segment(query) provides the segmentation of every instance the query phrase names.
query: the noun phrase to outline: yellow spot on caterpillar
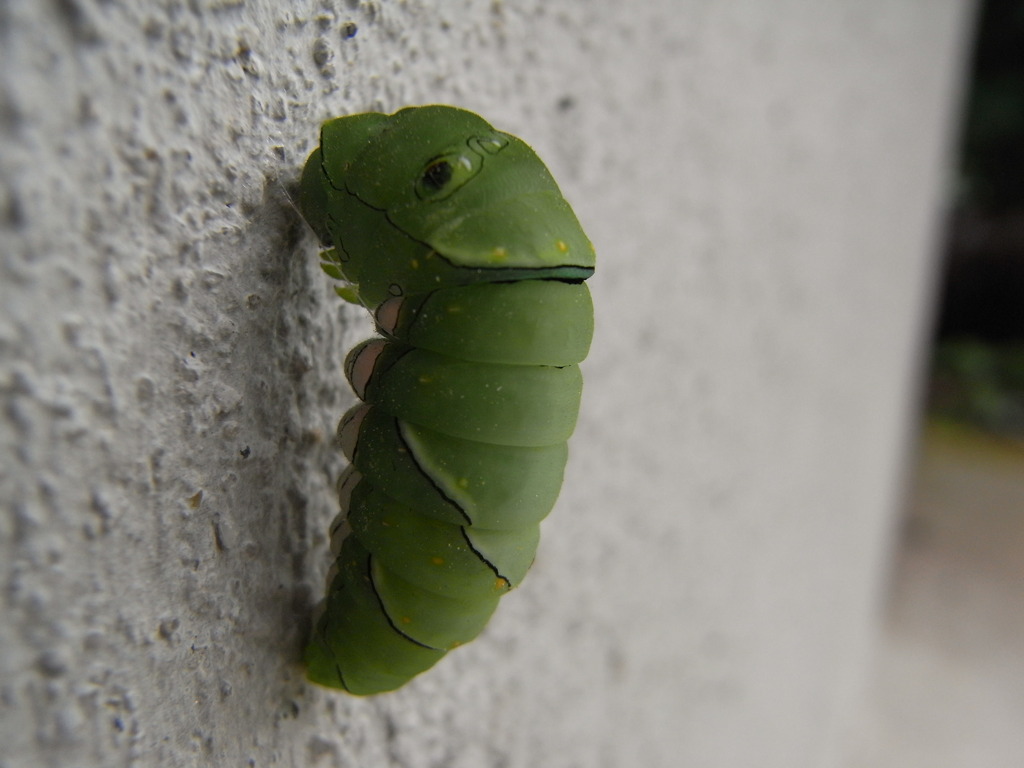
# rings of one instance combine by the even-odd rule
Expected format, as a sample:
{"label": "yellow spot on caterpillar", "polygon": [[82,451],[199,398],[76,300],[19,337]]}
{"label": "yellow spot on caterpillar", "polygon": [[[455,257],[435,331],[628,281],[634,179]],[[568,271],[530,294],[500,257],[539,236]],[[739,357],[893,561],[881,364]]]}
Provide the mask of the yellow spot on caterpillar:
{"label": "yellow spot on caterpillar", "polygon": [[410,260],[410,267],[413,269],[418,269],[420,265],[419,260],[414,258]]}
{"label": "yellow spot on caterpillar", "polygon": [[431,563],[435,565],[443,565],[445,561],[442,557],[435,556],[431,558]]}
{"label": "yellow spot on caterpillar", "polygon": [[433,377],[427,374],[423,374],[418,377],[418,382],[422,384],[427,384],[432,383]]}
{"label": "yellow spot on caterpillar", "polygon": [[465,489],[469,488],[470,482],[468,478],[459,478],[456,483],[459,488]]}
{"label": "yellow spot on caterpillar", "polygon": [[451,304],[446,306],[446,312],[449,314],[460,314],[463,310],[463,306],[456,304]]}
{"label": "yellow spot on caterpillar", "polygon": [[491,255],[494,260],[503,260],[507,259],[508,255],[508,250],[503,247],[497,247],[492,250]]}
{"label": "yellow spot on caterpillar", "polygon": [[558,239],[555,244],[558,251],[562,253],[566,253],[569,249],[568,245],[564,240]]}
{"label": "yellow spot on caterpillar", "polygon": [[494,587],[496,591],[503,591],[509,589],[509,584],[508,580],[502,577],[498,577],[495,581]]}
{"label": "yellow spot on caterpillar", "polygon": [[412,623],[412,618],[407,616],[404,616],[400,618],[400,622],[404,624],[408,624]]}

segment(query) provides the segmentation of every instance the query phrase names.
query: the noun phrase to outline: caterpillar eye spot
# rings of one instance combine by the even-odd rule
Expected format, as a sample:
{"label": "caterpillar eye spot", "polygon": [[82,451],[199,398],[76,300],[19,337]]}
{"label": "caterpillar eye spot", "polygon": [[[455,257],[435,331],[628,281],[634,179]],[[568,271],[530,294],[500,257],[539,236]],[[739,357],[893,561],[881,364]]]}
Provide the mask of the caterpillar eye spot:
{"label": "caterpillar eye spot", "polygon": [[453,149],[428,160],[416,181],[415,192],[418,199],[425,202],[437,202],[448,199],[480,173],[483,167],[482,155],[477,152]]}
{"label": "caterpillar eye spot", "polygon": [[446,161],[440,161],[430,165],[424,173],[421,179],[421,184],[423,188],[429,191],[439,191],[451,181],[453,175],[452,166]]}

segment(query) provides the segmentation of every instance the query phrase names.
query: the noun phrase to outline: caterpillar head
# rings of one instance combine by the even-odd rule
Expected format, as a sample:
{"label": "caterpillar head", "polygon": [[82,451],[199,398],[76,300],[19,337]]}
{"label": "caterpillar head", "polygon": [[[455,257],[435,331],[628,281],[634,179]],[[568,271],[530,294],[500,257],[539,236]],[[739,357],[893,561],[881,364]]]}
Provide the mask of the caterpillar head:
{"label": "caterpillar head", "polygon": [[321,147],[310,156],[303,177],[300,207],[322,240],[340,245],[354,269],[345,268],[346,277],[359,284],[360,294],[374,299],[440,286],[541,277],[583,280],[592,273],[595,260],[593,248],[545,166],[529,146],[514,136],[497,131],[474,113],[444,105],[406,108],[390,116],[374,112],[327,121],[322,128]]}

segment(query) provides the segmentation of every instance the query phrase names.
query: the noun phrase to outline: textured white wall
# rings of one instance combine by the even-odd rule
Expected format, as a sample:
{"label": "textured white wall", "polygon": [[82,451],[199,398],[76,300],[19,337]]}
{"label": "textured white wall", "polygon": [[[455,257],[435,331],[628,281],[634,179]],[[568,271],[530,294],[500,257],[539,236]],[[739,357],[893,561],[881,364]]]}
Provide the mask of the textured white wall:
{"label": "textured white wall", "polygon": [[[932,268],[929,254],[970,3],[953,0],[502,1],[210,0],[11,0],[0,5],[0,238],[0,366],[2,620],[0,624],[0,766],[243,765],[503,767],[740,766],[811,768],[840,765],[843,726],[852,719],[885,559],[915,357]],[[298,659],[327,565],[325,532],[336,509],[330,486],[341,465],[329,435],[352,398],[339,371],[344,351],[370,328],[358,311],[341,306],[316,266],[314,243],[286,197],[326,116],[430,102],[458,103],[530,141],[549,164],[598,248],[597,331],[567,482],[528,583],[507,599],[484,636],[396,694],[360,700],[306,685]]]}

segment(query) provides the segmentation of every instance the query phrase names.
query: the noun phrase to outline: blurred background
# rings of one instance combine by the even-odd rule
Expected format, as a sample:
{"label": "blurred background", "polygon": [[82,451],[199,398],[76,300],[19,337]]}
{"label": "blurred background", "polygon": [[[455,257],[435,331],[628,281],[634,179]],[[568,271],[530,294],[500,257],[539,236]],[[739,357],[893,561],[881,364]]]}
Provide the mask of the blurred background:
{"label": "blurred background", "polygon": [[885,629],[872,684],[870,735],[859,764],[877,766],[1007,766],[1024,764],[1024,601],[1024,1],[986,0],[980,7],[962,127],[959,160],[951,202],[923,416],[908,492],[902,539],[895,563]]}

